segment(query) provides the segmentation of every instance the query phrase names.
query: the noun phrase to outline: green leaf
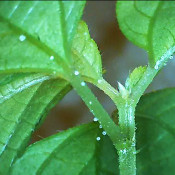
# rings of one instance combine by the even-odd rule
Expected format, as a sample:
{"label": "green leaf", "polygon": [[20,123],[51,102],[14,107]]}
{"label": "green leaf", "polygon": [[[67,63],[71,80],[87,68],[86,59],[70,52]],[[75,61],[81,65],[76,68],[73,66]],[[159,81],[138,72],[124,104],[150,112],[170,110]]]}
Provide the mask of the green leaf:
{"label": "green leaf", "polygon": [[87,81],[91,81],[100,79],[102,75],[102,70],[101,57],[96,44],[90,37],[89,33],[88,28],[85,22],[81,21],[78,27],[78,29],[73,41],[72,50],[72,54],[74,62],[75,65],[78,71],[81,72],[81,73]]}
{"label": "green leaf", "polygon": [[[56,175],[54,174],[63,175],[63,174],[70,175],[75,175],[79,174],[84,175],[114,175],[118,171],[116,151],[112,143],[107,136],[102,136],[101,132],[102,132],[96,124],[90,123],[91,124],[82,125],[57,134],[42,140],[38,142],[33,144],[26,150],[24,154],[21,158],[17,160],[12,169],[12,173],[11,174],[15,175],[28,174],[32,175],[41,174],[46,175],[44,174]],[[100,141],[95,140],[97,137],[101,137]]]}
{"label": "green leaf", "polygon": [[[0,128],[2,132],[0,134],[0,174],[8,174],[9,169],[15,159],[21,154],[28,143],[31,134],[35,128],[46,115],[51,108],[70,90],[70,87],[66,81],[56,78],[61,77],[66,79],[63,61],[64,62],[68,60],[65,57],[65,52],[69,51],[79,21],[84,7],[85,2],[77,2],[73,1],[69,2],[27,2],[19,1],[11,2],[5,1],[0,3],[0,86]],[[65,43],[69,43],[69,45],[65,45]]]}
{"label": "green leaf", "polygon": [[[170,88],[172,89],[167,89],[161,90],[144,95],[140,100],[136,109],[136,123],[137,131],[136,129],[137,151],[137,174],[140,175],[164,175],[175,174],[175,168],[174,164],[175,160],[175,124],[174,126],[175,120],[174,116],[175,112],[175,88]],[[118,112],[116,109],[113,113],[115,119],[118,118]]]}
{"label": "green leaf", "polygon": [[[11,2],[5,1],[7,2],[1,2],[0,7],[0,13],[1,19],[13,28],[16,29],[15,33],[26,34],[26,40],[32,40],[35,44],[37,46],[42,50],[48,53],[45,49],[52,49],[55,53],[64,58],[65,56],[65,46],[64,43],[66,38],[69,43],[71,43],[73,38],[76,31],[77,25],[82,14],[85,3],[85,1],[78,1],[80,2],[74,1],[69,2],[63,1],[53,1],[47,2],[33,1],[29,2],[19,1]],[[39,44],[38,39],[43,45]],[[41,47],[44,46],[45,44],[45,48]]]}
{"label": "green leaf", "polygon": [[[65,52],[69,51],[73,38],[85,4],[85,2],[77,2],[73,1],[69,2],[64,1],[44,2],[36,1],[27,2],[19,1],[11,2],[5,1],[7,2],[0,2],[0,26],[1,30],[0,34],[1,38],[0,45],[0,51],[1,55],[0,64],[0,71],[11,71],[18,70],[16,71],[39,72],[53,72],[63,76],[63,62],[69,58],[65,58]],[[20,51],[25,50],[25,54]],[[66,43],[70,43],[67,47]]]}
{"label": "green leaf", "polygon": [[174,115],[175,113],[175,88],[171,88],[173,89],[168,89],[162,90],[148,94],[142,97],[138,105],[136,110],[137,142],[138,151],[137,158],[137,168],[138,174],[145,175],[156,175],[175,174],[175,168],[174,164],[175,160],[175,125],[174,127],[175,119]]}
{"label": "green leaf", "polygon": [[[25,2],[19,1],[11,2],[5,1],[0,3],[0,59],[0,90],[1,94],[0,105],[0,129],[3,131],[0,135],[0,174],[4,175],[9,173],[9,168],[13,163],[23,152],[30,138],[31,134],[47,114],[50,109],[70,90],[69,83],[59,78],[66,79],[64,63],[72,64],[69,58],[65,57],[67,52],[71,52],[75,66],[80,73],[84,76],[85,80],[90,81],[97,79],[101,76],[101,61],[98,49],[94,41],[90,38],[87,26],[84,22],[80,22],[77,30],[76,28],[80,19],[85,2],[77,2],[73,1],[69,2]],[[72,48],[70,43],[73,43]],[[74,38],[75,31],[76,33]]]}
{"label": "green leaf", "polygon": [[140,67],[135,68],[131,73],[127,79],[125,85],[127,90],[128,88],[129,92],[139,81],[142,77],[145,71],[146,71],[146,67],[144,67],[140,66]]}
{"label": "green leaf", "polygon": [[64,96],[70,89],[70,87],[66,81],[62,80],[50,79],[50,77],[39,74],[19,73],[21,74],[5,75],[1,75],[0,80],[0,130],[1,128],[0,137],[0,174],[8,174],[9,169],[13,162],[18,156],[22,154],[24,149],[27,145],[29,141],[30,137],[32,133],[35,129],[37,125],[41,122],[48,113],[51,108],[61,100]]}
{"label": "green leaf", "polygon": [[149,54],[149,61],[152,66],[157,66],[154,68],[158,69],[161,63],[162,62],[173,54],[175,50],[175,27],[174,23],[175,17],[175,3],[168,1],[127,1],[129,2],[118,1],[116,11],[120,29],[121,29],[125,36],[132,42],[138,46],[145,49]]}
{"label": "green leaf", "polygon": [[[70,175],[79,174],[84,175],[89,174],[96,175],[100,174],[107,175],[118,174],[117,155],[112,143],[107,136],[101,136],[101,130],[94,124],[86,124],[55,135],[38,142],[30,146],[26,151],[22,157],[17,160],[13,167],[12,172],[13,175],[26,173],[35,174],[49,174],[47,173],[54,174],[59,171],[60,174],[72,174]],[[175,127],[171,125],[174,123],[175,101],[175,88],[172,88],[148,94],[142,97],[136,111],[137,131],[137,173],[145,175],[149,174],[154,175],[158,173],[161,175],[172,173],[173,174],[175,173],[174,162],[175,132]],[[101,140],[97,143],[96,137],[100,136]]]}
{"label": "green leaf", "polygon": [[[64,64],[62,59],[66,59],[64,52],[69,52],[69,47],[64,44],[74,42],[71,48],[72,56],[75,66],[88,82],[98,79],[102,73],[101,58],[97,47],[94,41],[90,37],[87,26],[83,21],[79,23],[77,30],[76,27],[82,12],[85,2],[64,2],[60,5],[61,2],[20,2],[17,1],[13,2],[0,2],[0,29],[1,27],[0,36],[1,37],[0,44],[0,73],[19,72],[40,72],[50,74],[54,74],[62,78],[67,79],[64,68]],[[68,59],[69,65],[73,63]],[[65,20],[67,24],[62,24]],[[74,37],[75,30],[76,28],[76,34]],[[66,14],[66,19],[63,18]],[[68,42],[65,41],[68,37]],[[64,8],[65,12],[62,12]]]}

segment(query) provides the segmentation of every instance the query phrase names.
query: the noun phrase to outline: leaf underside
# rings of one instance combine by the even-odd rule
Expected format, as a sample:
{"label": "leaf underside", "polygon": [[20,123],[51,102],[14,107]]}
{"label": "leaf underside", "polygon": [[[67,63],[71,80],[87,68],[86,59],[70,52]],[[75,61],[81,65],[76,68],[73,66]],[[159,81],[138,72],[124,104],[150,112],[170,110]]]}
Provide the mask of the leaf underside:
{"label": "leaf underside", "polygon": [[138,151],[140,151],[137,156],[137,164],[138,174],[147,175],[147,174],[154,175],[164,175],[175,174],[175,168],[174,164],[175,160],[175,125],[174,127],[175,119],[174,115],[175,113],[175,88],[168,89],[162,90],[148,94],[142,97],[138,105],[136,110],[137,128],[137,143]]}
{"label": "leaf underside", "polygon": [[132,42],[138,46],[148,51],[150,64],[155,65],[157,61],[161,59],[161,56],[165,54],[168,50],[175,46],[175,27],[174,23],[175,19],[175,3],[172,1],[127,1],[129,2],[118,1],[116,11],[120,29],[121,29],[125,36]]}
{"label": "leaf underside", "polygon": [[[110,140],[107,136],[101,136],[102,129],[99,129],[98,125],[93,123],[89,123],[91,124],[82,125],[58,134],[52,136],[36,143],[30,146],[24,154],[14,165],[12,169],[12,174],[15,175],[26,174],[26,173],[31,175],[48,174],[52,175],[56,174],[61,175],[90,175],[114,175],[117,168],[117,155],[115,149]],[[97,137],[101,137],[100,141],[95,140]]]}
{"label": "leaf underside", "polygon": [[[27,145],[30,139],[32,133],[43,118],[48,114],[49,110],[61,100],[67,92],[71,89],[69,84],[63,80],[47,80],[43,81],[43,75],[39,74],[24,74],[20,74],[6,75],[3,76],[3,81],[0,87],[1,92],[0,113],[0,124],[1,128],[0,137],[0,174],[8,174],[9,166],[23,151]],[[28,84],[30,88],[26,88]],[[30,85],[33,83],[33,86]]]}

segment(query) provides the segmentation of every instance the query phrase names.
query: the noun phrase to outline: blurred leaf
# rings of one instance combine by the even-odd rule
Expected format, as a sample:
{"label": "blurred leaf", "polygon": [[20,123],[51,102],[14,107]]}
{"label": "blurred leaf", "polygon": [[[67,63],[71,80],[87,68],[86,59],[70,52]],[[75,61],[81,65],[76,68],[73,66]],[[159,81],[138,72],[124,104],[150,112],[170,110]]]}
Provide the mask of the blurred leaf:
{"label": "blurred leaf", "polygon": [[[33,144],[29,147],[21,158],[17,160],[12,169],[12,174],[15,175],[28,174],[32,175],[41,174],[45,175],[46,174],[53,175],[57,174],[60,175],[75,175],[79,174],[84,175],[114,175],[118,168],[117,163],[117,158],[115,149],[108,137],[109,136],[102,136],[101,132],[102,132],[96,124],[90,123],[91,124],[82,125],[68,130],[52,136],[42,140]],[[101,137],[100,141],[96,141],[96,137]]]}
{"label": "blurred leaf", "polygon": [[175,120],[174,116],[175,112],[175,88],[167,89],[151,93],[146,95],[142,97],[137,107],[136,114],[137,138],[137,145],[138,149],[137,160],[137,168],[138,174],[145,175],[164,175],[175,174],[175,168],[174,164],[175,160],[175,124],[174,126]]}
{"label": "blurred leaf", "polygon": [[[170,55],[175,51],[174,45],[175,47],[175,27],[174,23],[175,19],[175,3],[170,1],[130,1],[126,2],[122,1],[118,1],[116,11],[120,29],[121,29],[125,36],[132,42],[138,46],[148,51],[149,55],[149,60],[152,65],[155,65],[158,60],[160,61],[162,56],[170,49]],[[168,57],[170,56],[168,53]]]}
{"label": "blurred leaf", "polygon": [[1,76],[3,81],[0,81],[0,130],[1,128],[0,137],[0,174],[4,175],[8,173],[10,166],[17,157],[22,154],[24,149],[27,145],[29,141],[30,137],[32,133],[40,122],[48,113],[51,108],[61,100],[64,96],[70,89],[70,87],[66,81],[62,80],[49,80],[49,76],[44,76],[40,74],[24,74],[20,74],[6,75]]}

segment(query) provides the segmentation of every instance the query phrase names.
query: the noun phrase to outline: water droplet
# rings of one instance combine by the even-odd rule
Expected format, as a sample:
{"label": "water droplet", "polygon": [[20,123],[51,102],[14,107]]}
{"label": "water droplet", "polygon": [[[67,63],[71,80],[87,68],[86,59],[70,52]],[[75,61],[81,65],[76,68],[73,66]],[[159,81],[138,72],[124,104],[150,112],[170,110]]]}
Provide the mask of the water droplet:
{"label": "water droplet", "polygon": [[133,147],[135,147],[135,143],[134,142],[130,145]]}
{"label": "water droplet", "polygon": [[121,153],[126,154],[127,152],[126,148],[122,150],[120,150]]}
{"label": "water droplet", "polygon": [[99,78],[98,83],[102,83],[102,80],[100,79]]}
{"label": "water droplet", "polygon": [[102,125],[99,125],[99,128],[102,128]]}
{"label": "water droplet", "polygon": [[136,152],[135,150],[133,153],[134,155],[138,153]]}
{"label": "water droplet", "polygon": [[104,132],[103,130],[102,135],[106,135],[107,134],[105,130]]}
{"label": "water droplet", "polygon": [[81,82],[81,86],[85,86],[87,84],[85,82]]}
{"label": "water droplet", "polygon": [[79,75],[79,73],[76,69],[74,72],[75,75]]}
{"label": "water droplet", "polygon": [[99,121],[98,120],[96,117],[92,120],[95,122]]}
{"label": "water droplet", "polygon": [[173,55],[172,56],[171,54],[170,59],[173,59]]}
{"label": "water droplet", "polygon": [[20,41],[24,41],[26,38],[26,36],[24,35],[20,35],[19,38]]}
{"label": "water droplet", "polygon": [[155,65],[154,69],[155,68],[157,71],[158,69],[158,65]]}
{"label": "water droplet", "polygon": [[50,60],[54,60],[54,56],[50,56]]}
{"label": "water droplet", "polygon": [[92,103],[90,100],[89,104],[91,105]]}
{"label": "water droplet", "polygon": [[96,139],[97,141],[101,141],[99,140],[102,138],[98,137]]}

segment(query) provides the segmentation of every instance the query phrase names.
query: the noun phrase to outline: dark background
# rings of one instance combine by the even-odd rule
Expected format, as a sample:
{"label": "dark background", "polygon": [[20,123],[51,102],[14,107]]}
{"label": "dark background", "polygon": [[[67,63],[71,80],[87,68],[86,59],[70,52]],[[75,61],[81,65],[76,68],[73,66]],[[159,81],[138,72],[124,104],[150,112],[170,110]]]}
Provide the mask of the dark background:
{"label": "dark background", "polygon": [[[115,12],[115,1],[88,1],[84,12],[83,19],[88,25],[91,36],[96,42],[99,48],[102,58],[103,67],[106,71],[104,76],[107,81],[113,86],[117,89],[117,81],[124,83],[129,73],[136,67],[147,64],[147,55],[144,50],[139,48],[128,41],[120,31],[117,22]],[[89,122],[87,121],[92,121],[93,117],[85,105],[76,93],[72,89],[56,107],[52,109],[41,128],[35,132],[32,141],[40,140],[40,139],[74,126],[79,124]],[[175,80],[174,76],[175,72],[175,58],[168,63],[168,64],[159,74],[154,81],[150,86],[147,91],[152,91],[163,88],[175,86]],[[90,86],[91,88],[100,101],[107,111],[111,114],[115,107],[109,98],[101,91],[91,85]]]}

